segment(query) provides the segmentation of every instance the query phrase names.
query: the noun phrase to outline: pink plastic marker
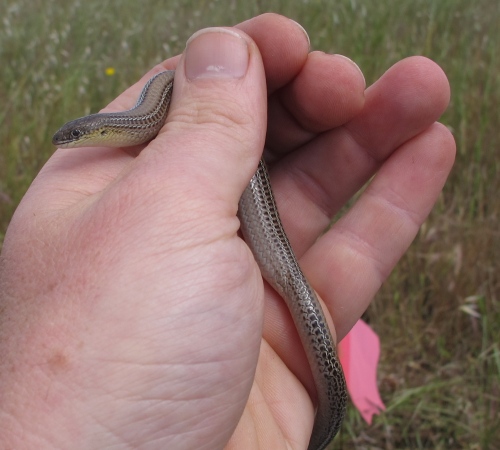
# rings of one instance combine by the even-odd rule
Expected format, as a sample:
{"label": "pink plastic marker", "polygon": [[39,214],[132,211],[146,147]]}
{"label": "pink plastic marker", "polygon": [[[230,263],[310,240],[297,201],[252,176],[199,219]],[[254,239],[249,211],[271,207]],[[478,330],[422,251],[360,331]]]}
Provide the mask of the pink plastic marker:
{"label": "pink plastic marker", "polygon": [[350,395],[351,399],[365,421],[370,425],[374,414],[378,414],[386,408],[381,399],[377,385],[377,369],[380,352],[380,343],[378,335],[363,321],[359,320],[338,346],[339,356],[344,372],[348,391]]}

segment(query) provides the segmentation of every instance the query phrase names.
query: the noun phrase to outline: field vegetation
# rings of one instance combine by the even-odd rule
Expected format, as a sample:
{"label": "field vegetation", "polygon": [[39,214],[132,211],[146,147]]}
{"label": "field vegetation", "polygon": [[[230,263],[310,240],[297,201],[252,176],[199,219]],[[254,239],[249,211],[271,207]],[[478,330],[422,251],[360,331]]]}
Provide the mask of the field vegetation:
{"label": "field vegetation", "polygon": [[440,199],[413,244],[364,316],[381,337],[382,357],[379,375],[380,392],[389,409],[367,426],[354,408],[350,408],[340,436],[334,441],[333,449],[500,449],[500,441],[500,209],[500,49],[500,2],[496,0],[401,0],[396,2],[360,0],[249,0],[244,2],[208,0],[121,0],[1,0],[0,13],[0,245],[11,216],[33,178],[52,153],[51,135],[64,121],[100,109],[153,65],[182,51],[187,38],[201,27],[233,24],[264,12],[274,11],[295,19],[308,30],[313,49],[345,54],[358,63],[370,84],[395,62],[407,56],[418,54],[433,58],[447,73],[452,87],[451,105],[441,120],[453,131],[458,147],[457,163]]}

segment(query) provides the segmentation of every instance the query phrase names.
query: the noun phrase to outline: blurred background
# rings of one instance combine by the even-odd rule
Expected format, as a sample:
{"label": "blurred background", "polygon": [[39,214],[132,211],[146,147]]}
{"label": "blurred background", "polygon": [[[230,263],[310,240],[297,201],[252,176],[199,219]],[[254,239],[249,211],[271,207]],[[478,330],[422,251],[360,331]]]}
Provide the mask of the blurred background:
{"label": "blurred background", "polygon": [[344,54],[358,63],[370,85],[398,60],[411,55],[424,55],[436,61],[446,72],[452,87],[451,105],[441,120],[453,131],[458,149],[456,165],[434,209],[412,245],[363,317],[380,336],[382,352],[378,378],[381,395],[388,409],[368,427],[354,408],[350,406],[345,423],[331,449],[500,449],[500,281],[499,273],[500,233],[497,225],[500,212],[500,178],[497,174],[500,164],[500,1],[496,0],[376,0],[266,0],[227,1],[205,0],[72,0],[1,0],[0,17],[0,246],[13,211],[39,170],[52,153],[51,136],[66,120],[98,111],[155,64],[182,51],[189,35],[206,26],[229,26],[265,12],[281,13],[301,23],[309,33],[312,49]]}

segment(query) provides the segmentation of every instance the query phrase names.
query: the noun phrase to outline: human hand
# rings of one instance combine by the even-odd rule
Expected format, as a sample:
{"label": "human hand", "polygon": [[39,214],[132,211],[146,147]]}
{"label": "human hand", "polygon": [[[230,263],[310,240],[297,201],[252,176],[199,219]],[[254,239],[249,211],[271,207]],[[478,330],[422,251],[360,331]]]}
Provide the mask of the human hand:
{"label": "human hand", "polygon": [[[331,313],[339,339],[343,337],[365,309],[379,287],[412,240],[440,192],[453,161],[454,143],[447,129],[434,123],[448,104],[449,90],[443,71],[425,58],[411,58],[398,63],[364,93],[364,80],[356,67],[342,56],[308,53],[307,37],[292,21],[275,15],[263,15],[240,25],[261,51],[243,34],[249,58],[245,75],[236,79],[196,78],[196,68],[214,63],[213,48],[225,48],[234,62],[241,39],[225,34],[205,34],[192,41],[185,59],[172,58],[154,71],[177,67],[174,95],[167,125],[137,158],[128,152],[104,148],[57,151],[38,176],[16,212],[5,240],[1,262],[0,371],[0,433],[7,447],[95,447],[118,446],[162,448],[255,448],[306,447],[312,429],[314,388],[305,357],[285,305],[270,288],[264,291],[260,274],[247,247],[238,235],[237,202],[258,162],[266,134],[266,83],[270,95],[267,146],[274,162],[271,167],[273,185],[283,222],[303,269]],[[378,169],[378,174],[354,206],[331,230],[321,236],[331,217]],[[109,111],[131,108],[150,73],[111,104]]]}

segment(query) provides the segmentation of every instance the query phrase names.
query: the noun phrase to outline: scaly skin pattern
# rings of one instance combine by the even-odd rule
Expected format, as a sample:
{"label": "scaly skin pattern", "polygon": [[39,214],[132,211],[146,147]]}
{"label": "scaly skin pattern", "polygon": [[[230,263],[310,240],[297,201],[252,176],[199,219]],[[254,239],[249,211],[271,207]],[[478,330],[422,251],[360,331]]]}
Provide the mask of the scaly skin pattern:
{"label": "scaly skin pattern", "polygon": [[166,120],[168,112],[173,89],[174,71],[163,71],[152,77],[145,86],[134,108],[127,111],[112,113],[102,113],[89,115],[66,123],[54,135],[51,143],[60,148],[72,148],[90,146],[127,147],[147,142],[157,135]]}
{"label": "scaly skin pattern", "polygon": [[[239,201],[238,213],[244,238],[252,251],[263,276],[276,291],[283,297],[290,312],[306,353],[317,391],[318,407],[308,450],[324,450],[338,432],[345,414],[347,394],[343,371],[336,352],[336,348],[323,311],[314,291],[305,277],[298,263],[282,225],[274,198],[265,162],[261,160],[257,170]],[[92,114],[67,123],[53,136],[53,144],[62,148],[72,148],[90,146],[126,147],[147,142],[155,137],[165,122],[168,113],[173,87],[174,71],[164,71],[154,76],[147,82],[134,108],[124,112]]]}
{"label": "scaly skin pattern", "polygon": [[282,225],[272,191],[265,162],[261,160],[257,170],[240,199],[238,213],[241,223],[241,227],[245,240],[251,249],[264,277],[269,283],[284,299],[291,314],[307,356],[316,386],[318,398],[318,407],[309,449],[314,450],[324,449],[337,434],[345,414],[347,395],[342,368],[338,360],[334,343],[321,306],[313,290],[301,270]]}

